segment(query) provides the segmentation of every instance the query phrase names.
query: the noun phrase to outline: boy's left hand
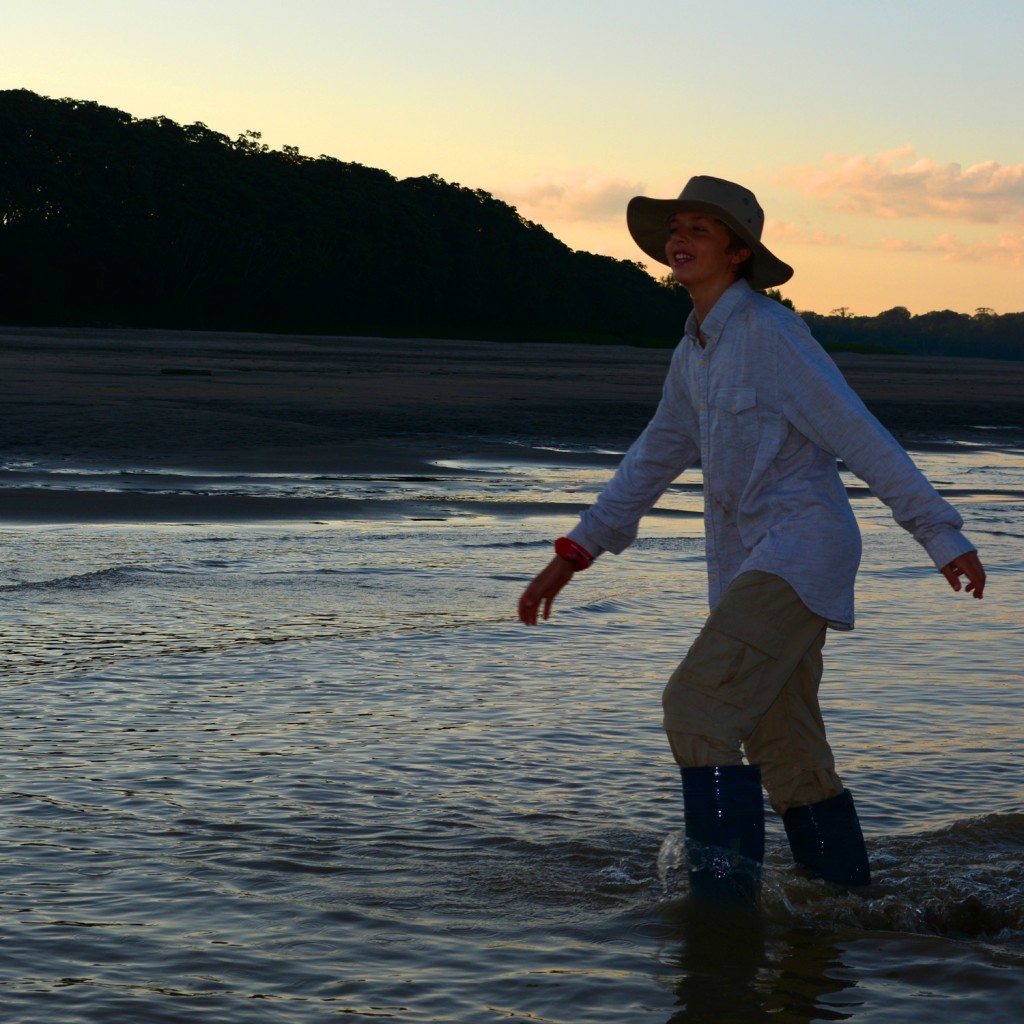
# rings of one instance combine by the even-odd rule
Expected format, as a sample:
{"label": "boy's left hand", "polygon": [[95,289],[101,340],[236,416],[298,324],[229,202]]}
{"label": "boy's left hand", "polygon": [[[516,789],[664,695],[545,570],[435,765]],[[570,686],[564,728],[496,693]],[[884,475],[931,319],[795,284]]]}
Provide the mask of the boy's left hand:
{"label": "boy's left hand", "polygon": [[940,570],[955,591],[959,592],[961,588],[960,575],[965,576],[968,580],[966,591],[973,594],[974,598],[978,599],[982,598],[986,580],[985,571],[975,551],[970,551],[953,560]]}

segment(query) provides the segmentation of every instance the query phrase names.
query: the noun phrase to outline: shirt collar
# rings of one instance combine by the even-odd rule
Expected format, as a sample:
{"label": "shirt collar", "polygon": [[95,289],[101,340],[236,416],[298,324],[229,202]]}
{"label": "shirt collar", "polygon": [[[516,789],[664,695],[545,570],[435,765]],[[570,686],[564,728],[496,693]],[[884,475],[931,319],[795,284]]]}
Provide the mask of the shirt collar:
{"label": "shirt collar", "polygon": [[745,303],[752,290],[746,279],[737,279],[719,298],[706,317],[703,323],[698,325],[695,313],[692,310],[686,322],[685,333],[694,343],[699,341],[699,332],[701,332],[710,344],[716,342],[727,321],[732,314]]}

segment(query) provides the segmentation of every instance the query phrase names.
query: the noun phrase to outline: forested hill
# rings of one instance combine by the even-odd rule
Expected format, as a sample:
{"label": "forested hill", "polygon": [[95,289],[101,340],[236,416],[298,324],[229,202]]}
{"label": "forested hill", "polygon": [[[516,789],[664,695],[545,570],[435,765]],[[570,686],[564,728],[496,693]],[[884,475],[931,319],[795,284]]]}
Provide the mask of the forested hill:
{"label": "forested hill", "polygon": [[182,126],[164,117],[144,119],[92,102],[44,98],[25,90],[0,91],[0,322],[77,325],[109,325],[268,331],[609,340],[669,344],[676,342],[691,304],[684,292],[657,283],[637,264],[573,250],[487,193],[448,183],[433,175],[399,180],[382,170],[324,156],[309,158],[292,147],[271,151],[253,131],[233,140],[199,123]]}
{"label": "forested hill", "polygon": [[[639,264],[573,250],[486,192],[448,183],[433,175],[399,180],[385,171],[325,156],[310,158],[291,146],[271,151],[254,131],[232,140],[200,123],[180,125],[164,117],[141,119],[95,102],[46,98],[26,90],[0,91],[0,322],[44,325],[160,327],[351,334],[403,334],[519,340],[544,339],[675,345],[690,307],[685,291],[654,280]],[[900,307],[874,317],[803,314],[826,347],[1024,359],[1024,313],[997,316],[982,309],[972,315],[944,311],[915,316]]]}

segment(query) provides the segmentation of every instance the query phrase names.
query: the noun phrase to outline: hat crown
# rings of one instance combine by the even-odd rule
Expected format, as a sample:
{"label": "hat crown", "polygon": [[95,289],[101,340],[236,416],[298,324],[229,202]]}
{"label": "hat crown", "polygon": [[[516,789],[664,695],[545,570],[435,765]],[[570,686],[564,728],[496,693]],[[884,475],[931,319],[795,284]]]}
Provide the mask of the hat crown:
{"label": "hat crown", "polygon": [[759,241],[762,234],[764,223],[764,213],[755,196],[751,191],[736,183],[719,178],[705,175],[701,175],[690,178],[679,197],[679,201],[707,204],[719,207],[734,220],[736,224]]}

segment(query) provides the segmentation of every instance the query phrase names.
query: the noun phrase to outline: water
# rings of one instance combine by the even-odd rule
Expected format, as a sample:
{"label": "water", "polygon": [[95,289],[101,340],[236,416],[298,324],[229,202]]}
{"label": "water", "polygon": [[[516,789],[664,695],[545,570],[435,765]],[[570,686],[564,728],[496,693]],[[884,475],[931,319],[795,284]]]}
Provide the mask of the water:
{"label": "water", "polygon": [[358,517],[207,523],[16,526],[5,528],[0,573],[0,651],[4,697],[0,1002],[1,1019],[22,1022],[203,1022],[307,1024],[324,1021],[485,1022],[726,1021],[1015,1022],[1024,1000],[1024,800],[1020,609],[1024,603],[1024,450],[1013,436],[994,435],[988,444],[949,441],[915,456],[962,510],[991,574],[984,602],[955,595],[872,498],[853,499],[866,536],[856,633],[829,637],[823,705],[842,774],[858,801],[876,881],[869,891],[849,893],[803,877],[792,867],[780,821],[770,814],[763,912],[753,920],[700,920],[686,906],[679,781],[659,728],[660,689],[706,614],[698,487],[675,487],[633,550],[575,578],[548,624],[530,631],[512,620],[519,592],[605,472],[603,455],[512,451],[507,462],[448,463],[427,477],[222,476],[31,464],[3,466],[0,485],[104,494],[318,500],[330,511],[348,502]]}

